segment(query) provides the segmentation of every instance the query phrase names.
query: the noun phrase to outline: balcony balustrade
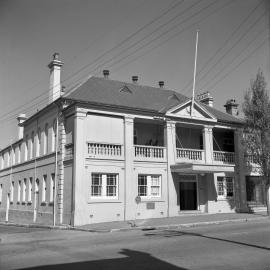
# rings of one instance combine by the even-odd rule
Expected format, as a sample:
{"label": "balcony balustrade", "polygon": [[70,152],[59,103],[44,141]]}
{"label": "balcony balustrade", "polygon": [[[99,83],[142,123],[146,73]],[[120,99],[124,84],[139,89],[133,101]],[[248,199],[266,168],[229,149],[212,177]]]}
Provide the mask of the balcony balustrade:
{"label": "balcony balustrade", "polygon": [[181,162],[185,161],[186,162],[188,161],[197,162],[201,163],[205,161],[204,156],[204,150],[190,149],[181,148],[177,148],[176,151],[176,156],[177,162]]}
{"label": "balcony balustrade", "polygon": [[134,149],[135,160],[146,161],[166,161],[166,149],[165,147],[151,146],[142,146],[136,145],[135,144]]}
{"label": "balcony balustrade", "polygon": [[123,154],[122,145],[118,144],[104,143],[97,143],[89,142],[88,145],[88,158],[92,158],[109,159],[123,159]]}
{"label": "balcony balustrade", "polygon": [[235,162],[235,156],[234,152],[215,151],[213,151],[213,158],[215,163],[228,164],[234,164]]}

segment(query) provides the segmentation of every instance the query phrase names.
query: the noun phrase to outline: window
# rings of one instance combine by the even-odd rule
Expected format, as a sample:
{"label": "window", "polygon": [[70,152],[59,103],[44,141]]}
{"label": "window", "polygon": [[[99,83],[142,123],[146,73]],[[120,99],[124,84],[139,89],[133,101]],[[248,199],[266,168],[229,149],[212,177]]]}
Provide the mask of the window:
{"label": "window", "polygon": [[146,197],[151,198],[160,197],[161,195],[161,176],[159,175],[138,175],[138,195],[142,197]]}
{"label": "window", "polygon": [[16,160],[15,159],[15,149],[13,146],[11,150],[12,156],[11,166],[14,165]]}
{"label": "window", "polygon": [[27,134],[25,141],[25,161],[27,161],[28,157],[28,136]]}
{"label": "window", "polygon": [[4,167],[4,154],[2,152],[1,157],[1,169],[5,168]]}
{"label": "window", "polygon": [[10,165],[11,158],[11,154],[10,150],[8,150],[7,155],[7,167],[11,166]]}
{"label": "window", "polygon": [[50,202],[53,202],[54,200],[55,185],[55,174],[51,174],[50,189]]}
{"label": "window", "polygon": [[44,175],[43,177],[42,192],[42,202],[45,202],[46,201],[46,197],[47,185],[47,175]]}
{"label": "window", "polygon": [[28,202],[31,202],[32,200],[32,177],[30,177],[28,183]]}
{"label": "window", "polygon": [[23,182],[22,199],[22,201],[25,202],[26,198],[26,179],[24,179]]}
{"label": "window", "polygon": [[17,202],[20,202],[21,200],[21,181],[18,181],[18,191],[17,198]]}
{"label": "window", "polygon": [[53,121],[52,136],[52,152],[56,151],[55,150],[56,144],[56,120]]}
{"label": "window", "polygon": [[18,150],[17,163],[20,163],[21,159],[21,144],[18,145]]}
{"label": "window", "polygon": [[2,201],[2,196],[3,190],[3,186],[4,185],[0,184],[0,204]]}
{"label": "window", "polygon": [[35,182],[35,193],[39,193],[39,179],[37,178]]}
{"label": "window", "polygon": [[217,192],[218,196],[225,197],[232,197],[234,196],[233,179],[232,177],[217,177]]}
{"label": "window", "polygon": [[40,156],[41,144],[41,131],[39,127],[38,130],[37,135],[36,150],[36,155],[37,157]]}
{"label": "window", "polygon": [[30,149],[30,158],[31,160],[34,156],[34,132],[31,133]]}
{"label": "window", "polygon": [[118,174],[110,174],[92,173],[91,184],[91,197],[94,198],[111,198],[113,199],[117,198],[118,194]]}
{"label": "window", "polygon": [[12,203],[14,199],[14,182],[13,180],[11,184],[10,195],[10,202]]}
{"label": "window", "polygon": [[107,174],[107,186],[106,195],[109,197],[115,197],[117,194],[117,182],[116,175],[114,174]]}
{"label": "window", "polygon": [[48,125],[46,122],[44,133],[44,154],[47,154],[48,152]]}

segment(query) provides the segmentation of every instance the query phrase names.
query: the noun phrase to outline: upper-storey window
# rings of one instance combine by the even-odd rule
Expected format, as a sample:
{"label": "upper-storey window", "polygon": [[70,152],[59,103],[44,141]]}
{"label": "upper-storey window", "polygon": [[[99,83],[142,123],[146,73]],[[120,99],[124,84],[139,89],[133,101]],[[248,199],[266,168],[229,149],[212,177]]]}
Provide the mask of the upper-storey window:
{"label": "upper-storey window", "polygon": [[13,146],[11,150],[12,156],[12,162],[11,160],[12,164],[10,165],[14,165],[16,161],[15,156],[15,149]]}
{"label": "upper-storey window", "polygon": [[56,151],[55,150],[56,144],[56,120],[55,118],[53,122],[52,135],[52,152]]}
{"label": "upper-storey window", "polygon": [[30,151],[30,159],[34,157],[34,132],[32,132],[31,135],[30,148],[31,148]]}
{"label": "upper-storey window", "polygon": [[0,166],[2,166],[0,168],[3,169],[4,167],[4,154],[2,153],[0,159],[0,164],[1,162]]}
{"label": "upper-storey window", "polygon": [[28,157],[28,142],[29,144],[28,139],[28,135],[26,135],[25,144],[25,161],[27,161]]}
{"label": "upper-storey window", "polygon": [[16,147],[18,147],[17,158],[17,163],[20,163],[21,161],[21,143]]}
{"label": "upper-storey window", "polygon": [[37,133],[36,148],[36,155],[37,157],[40,156],[41,146],[41,131],[39,127]]}
{"label": "upper-storey window", "polygon": [[44,152],[42,153],[47,154],[48,152],[48,125],[46,122],[44,132]]}

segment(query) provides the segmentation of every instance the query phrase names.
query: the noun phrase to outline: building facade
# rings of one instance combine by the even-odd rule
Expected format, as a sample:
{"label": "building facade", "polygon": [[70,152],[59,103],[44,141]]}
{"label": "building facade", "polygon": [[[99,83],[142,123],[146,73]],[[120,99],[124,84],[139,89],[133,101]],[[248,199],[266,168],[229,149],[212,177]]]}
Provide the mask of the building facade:
{"label": "building facade", "polygon": [[241,131],[243,122],[235,116],[235,101],[227,102],[225,107],[231,114],[218,111],[213,106],[213,98],[207,93],[201,95],[194,101],[174,91],[164,88],[164,83],[160,82],[158,87],[142,86],[138,84],[138,77],[134,76],[131,83],[121,82],[109,79],[109,72],[104,70],[104,78],[92,77],[75,88],[63,93],[60,86],[60,75],[62,63],[56,53],[49,65],[50,79],[49,104],[29,118],[22,114],[18,118],[18,139],[0,151],[0,221],[52,224],[64,224],[79,225],[102,222],[153,218],[182,215],[188,213],[217,213],[249,211],[248,199],[256,201],[256,171],[247,168],[241,144]]}

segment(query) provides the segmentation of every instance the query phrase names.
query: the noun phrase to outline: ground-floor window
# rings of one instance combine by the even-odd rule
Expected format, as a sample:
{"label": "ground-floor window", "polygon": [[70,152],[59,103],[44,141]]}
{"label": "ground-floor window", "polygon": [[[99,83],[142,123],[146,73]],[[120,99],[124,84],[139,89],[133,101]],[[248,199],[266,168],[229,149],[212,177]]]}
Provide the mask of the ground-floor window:
{"label": "ground-floor window", "polygon": [[223,197],[233,197],[234,195],[233,178],[234,177],[217,177],[217,192],[218,196]]}
{"label": "ground-floor window", "polygon": [[118,181],[119,176],[118,174],[104,173],[92,173],[91,178],[91,198],[105,198],[114,199],[118,197]]}
{"label": "ground-floor window", "polygon": [[141,174],[139,175],[138,176],[138,196],[149,198],[153,198],[160,197],[161,195],[161,175],[147,175]]}

